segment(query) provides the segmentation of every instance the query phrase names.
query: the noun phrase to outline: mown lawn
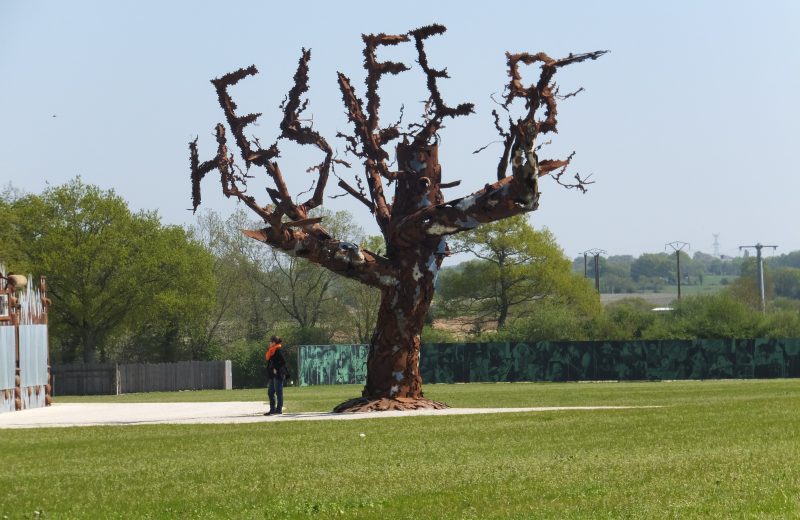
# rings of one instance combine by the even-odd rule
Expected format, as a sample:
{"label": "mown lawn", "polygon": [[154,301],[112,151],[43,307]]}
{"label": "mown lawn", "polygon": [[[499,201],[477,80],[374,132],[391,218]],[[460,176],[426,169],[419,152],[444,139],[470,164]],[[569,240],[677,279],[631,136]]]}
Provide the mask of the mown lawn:
{"label": "mown lawn", "polygon": [[[653,405],[662,407],[606,411],[568,411],[362,420],[221,425],[141,426],[0,431],[0,518],[175,518],[743,518],[800,518],[800,380],[650,383],[427,385],[426,396],[457,406]],[[358,392],[358,387],[288,388],[288,411],[325,410]],[[260,390],[125,396],[114,400],[262,400]]]}

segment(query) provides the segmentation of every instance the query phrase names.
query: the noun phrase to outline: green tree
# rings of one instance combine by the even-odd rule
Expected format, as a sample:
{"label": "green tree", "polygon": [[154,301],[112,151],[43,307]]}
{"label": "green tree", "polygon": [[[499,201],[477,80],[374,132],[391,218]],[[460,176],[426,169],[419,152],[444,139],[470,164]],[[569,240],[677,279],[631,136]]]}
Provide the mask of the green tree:
{"label": "green tree", "polygon": [[0,225],[0,263],[13,271],[22,272],[28,272],[29,268],[26,264],[22,252],[21,236],[20,236],[17,224],[18,218],[17,212],[13,211],[13,203],[21,197],[21,193],[9,184],[0,191],[0,215],[2,215],[2,225]]}
{"label": "green tree", "polygon": [[[685,284],[690,281],[692,275],[697,271],[693,263],[692,258],[684,251],[679,251],[678,254],[680,258],[680,271],[681,283]],[[675,254],[673,253],[669,255],[672,262],[670,273],[670,284],[677,284],[677,279],[679,275],[677,271],[678,267]]]}
{"label": "green tree", "polygon": [[648,339],[680,339],[749,338],[761,337],[768,332],[762,315],[728,292],[711,295],[703,295],[684,298],[674,303],[674,310],[662,315],[665,327],[657,327],[645,334]]}
{"label": "green tree", "polygon": [[771,267],[788,267],[800,269],[800,251],[794,251],[789,253],[769,258],[767,262],[769,263]]}
{"label": "green tree", "polygon": [[[337,277],[334,281],[334,292],[337,302],[343,307],[338,319],[340,334],[348,340],[360,343],[369,343],[374,332],[381,300],[381,292],[377,288],[366,285],[344,277]],[[385,255],[386,247],[382,235],[365,237],[361,242],[360,247],[380,255]]]}
{"label": "green tree", "polygon": [[533,315],[545,307],[532,305],[537,302],[560,303],[567,305],[599,301],[583,278],[572,273],[570,261],[566,258],[549,230],[535,231],[524,216],[514,216],[455,236],[451,246],[455,251],[472,253],[478,259],[464,263],[461,268],[441,272],[441,294],[438,307],[447,309],[451,315],[467,314],[472,316],[478,324],[496,320],[498,330],[502,329],[512,317],[518,318]]}
{"label": "green tree", "polygon": [[219,353],[205,335],[206,323],[214,305],[214,290],[217,284],[212,269],[213,257],[198,243],[192,242],[183,228],[172,226],[166,226],[156,230],[149,236],[151,256],[143,260],[154,264],[147,267],[139,266],[145,272],[158,272],[162,282],[153,290],[146,304],[132,309],[126,321],[128,331],[124,341],[119,342],[113,356],[116,359],[171,362],[189,359],[215,359]]}
{"label": "green tree", "polygon": [[[275,309],[279,309],[285,319],[301,329],[316,329],[324,323],[333,324],[340,308],[334,289],[338,281],[336,272],[302,258],[284,253],[272,248],[255,254],[250,258],[262,273],[254,281],[265,289]],[[354,222],[351,214],[346,211],[331,212],[321,208],[312,213],[312,217],[322,217],[326,223],[326,230],[333,236],[339,236],[343,243],[352,244],[355,249],[364,236],[363,230]]]}
{"label": "green tree", "polygon": [[[131,213],[125,201],[113,192],[85,184],[78,178],[60,186],[49,188],[40,195],[23,196],[11,204],[23,257],[34,273],[48,275],[48,295],[53,303],[50,309],[51,332],[57,360],[68,362],[78,359],[86,361],[105,360],[114,352],[115,341],[148,328],[166,334],[176,341],[184,339],[190,326],[207,310],[213,299],[213,281],[210,255],[199,244],[192,242],[182,229],[171,226],[163,226],[154,212]],[[160,348],[174,348],[161,342]],[[170,352],[161,356],[174,357]]]}
{"label": "green tree", "polygon": [[274,325],[277,312],[270,304],[270,296],[260,283],[264,275],[261,269],[270,269],[271,257],[264,257],[265,250],[252,240],[242,234],[240,230],[257,225],[248,219],[244,210],[240,208],[224,220],[214,211],[208,210],[198,213],[195,224],[191,228],[192,235],[201,241],[214,258],[213,269],[216,281],[216,292],[215,305],[206,322],[203,342],[209,345],[219,345],[223,350],[235,342],[243,339],[255,341],[263,340]]}
{"label": "green tree", "polygon": [[578,341],[590,339],[592,316],[579,312],[574,308],[557,301],[544,300],[534,303],[535,315],[527,314],[523,317],[515,320],[495,334],[484,334],[477,338],[480,341],[523,341],[527,342],[544,341]]}
{"label": "green tree", "polygon": [[693,254],[691,265],[693,269],[689,272],[690,276],[700,279],[707,274],[721,275],[721,260],[718,258],[708,254],[698,251]]}
{"label": "green tree", "polygon": [[630,271],[633,280],[638,282],[643,278],[655,278],[668,279],[675,269],[675,259],[664,253],[656,254],[643,254],[638,258],[632,262]]}
{"label": "green tree", "polygon": [[800,303],[796,300],[791,300],[777,299],[775,303],[778,308],[774,309],[765,316],[767,330],[766,335],[771,337],[786,338],[796,338],[800,337]]}
{"label": "green tree", "polygon": [[600,281],[600,289],[602,293],[618,294],[619,293],[631,293],[636,291],[637,287],[630,275],[630,271],[633,258],[626,255],[624,256],[609,256],[604,263],[601,256]]}
{"label": "green tree", "polygon": [[[258,243],[242,234],[240,230],[257,227],[258,223],[249,221],[245,212],[240,209],[224,220],[213,211],[200,212],[192,231],[215,256],[214,269],[218,281],[216,305],[207,323],[208,342],[221,346],[223,351],[240,349],[243,341],[260,341],[273,332],[283,336],[287,343],[328,343],[333,333],[341,341],[368,342],[374,328],[380,297],[380,291],[339,276],[304,260],[260,247]],[[352,240],[357,240],[363,233],[346,210],[335,214],[319,212],[331,223],[331,228]],[[371,237],[362,243],[362,247],[385,253],[382,237]]]}
{"label": "green tree", "polygon": [[[730,294],[737,299],[755,309],[761,309],[761,300],[756,257],[745,258],[742,263],[740,275],[729,287]],[[765,300],[769,301],[773,299],[775,295],[775,286],[768,263],[764,263],[763,270]]]}
{"label": "green tree", "polygon": [[786,267],[774,269],[772,277],[776,296],[794,299],[800,299],[800,268]]}
{"label": "green tree", "polygon": [[653,326],[658,317],[652,310],[653,304],[641,298],[627,298],[610,304],[605,307],[605,315],[610,326],[601,333],[596,331],[593,339],[606,340],[629,340],[643,338],[646,330]]}

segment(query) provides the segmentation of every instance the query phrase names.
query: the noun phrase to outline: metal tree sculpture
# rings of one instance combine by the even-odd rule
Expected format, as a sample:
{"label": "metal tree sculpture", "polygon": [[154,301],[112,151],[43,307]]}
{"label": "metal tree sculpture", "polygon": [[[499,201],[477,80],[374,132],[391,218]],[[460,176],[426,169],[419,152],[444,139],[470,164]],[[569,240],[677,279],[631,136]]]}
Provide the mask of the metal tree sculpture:
{"label": "metal tree sculpture", "polygon": [[[193,208],[201,204],[200,181],[213,169],[219,170],[223,194],[240,200],[266,222],[263,229],[244,232],[247,236],[381,290],[382,298],[375,332],[371,340],[367,364],[367,381],[361,397],[338,405],[335,411],[356,411],[447,407],[423,397],[419,368],[420,332],[434,294],[434,280],[448,249],[444,237],[487,223],[537,209],[539,194],[537,178],[552,172],[559,184],[584,190],[586,181],[575,175],[576,184],[562,184],[560,179],[571,160],[540,160],[537,156],[537,137],[556,131],[556,101],[559,96],[552,79],[559,67],[600,57],[606,50],[554,59],[544,54],[506,54],[510,78],[501,107],[507,109],[516,98],[524,98],[525,113],[515,120],[509,115],[507,128],[502,127],[498,113],[493,111],[496,126],[504,141],[496,181],[465,197],[446,202],[441,189],[458,185],[460,181],[442,183],[437,133],[445,119],[473,113],[473,104],[464,103],[452,108],[443,101],[437,80],[448,77],[447,72],[430,67],[425,50],[426,38],[446,32],[442,25],[431,25],[398,35],[363,35],[366,76],[366,112],[348,77],[339,72],[338,83],[354,134],[336,134],[347,142],[347,150],[363,162],[367,188],[358,180],[356,188],[342,180],[337,184],[372,212],[388,247],[385,257],[331,236],[321,224],[321,219],[308,216],[311,209],[320,206],[334,160],[332,149],[325,138],[299,119],[308,102],[300,99],[308,89],[308,66],[311,51],[303,49],[293,86],[281,107],[283,114],[280,137],[324,151],[324,161],[313,168],[318,174],[312,196],[300,204],[292,198],[276,159],[279,154],[277,143],[265,149],[246,138],[243,130],[261,114],[238,115],[227,88],[257,72],[254,65],[212,80],[228,123],[248,172],[251,166],[263,167],[275,186],[266,189],[272,204],[262,206],[246,190],[247,175],[236,165],[228,147],[224,125],[216,125],[217,154],[211,161],[199,162],[196,139],[190,143]],[[377,61],[376,48],[414,41],[430,95],[423,120],[402,133],[399,124],[380,128],[378,84],[383,74],[396,74],[410,69],[403,63]],[[519,65],[542,64],[537,83],[524,87],[519,71]],[[390,169],[388,144],[403,137],[396,145],[396,170]],[[383,184],[394,185],[394,199],[387,198]],[[543,117],[536,117],[539,109],[544,109]]]}

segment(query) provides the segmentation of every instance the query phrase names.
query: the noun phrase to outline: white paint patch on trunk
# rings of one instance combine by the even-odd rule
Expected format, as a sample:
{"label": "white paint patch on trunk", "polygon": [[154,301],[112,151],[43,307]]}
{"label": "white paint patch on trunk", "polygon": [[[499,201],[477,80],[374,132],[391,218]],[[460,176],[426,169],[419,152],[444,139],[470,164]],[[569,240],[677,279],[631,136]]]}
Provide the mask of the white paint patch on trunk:
{"label": "white paint patch on trunk", "polygon": [[419,202],[416,207],[418,209],[422,209],[428,207],[432,204],[428,198],[430,193],[428,189],[422,196],[422,198]]}
{"label": "white paint patch on trunk", "polygon": [[398,281],[397,279],[391,276],[387,275],[383,275],[379,277],[379,282],[380,284],[388,287],[391,286],[397,285]]}
{"label": "white paint patch on trunk", "polygon": [[471,195],[464,198],[454,206],[461,211],[465,211],[470,208],[475,204],[477,198],[476,195]]}
{"label": "white paint patch on trunk", "polygon": [[457,232],[459,228],[451,226],[446,226],[442,224],[437,223],[430,226],[426,231],[430,235],[440,235]]}
{"label": "white paint patch on trunk", "polygon": [[465,229],[472,229],[478,226],[478,223],[476,219],[470,216],[465,220],[460,219],[455,222],[460,228]]}

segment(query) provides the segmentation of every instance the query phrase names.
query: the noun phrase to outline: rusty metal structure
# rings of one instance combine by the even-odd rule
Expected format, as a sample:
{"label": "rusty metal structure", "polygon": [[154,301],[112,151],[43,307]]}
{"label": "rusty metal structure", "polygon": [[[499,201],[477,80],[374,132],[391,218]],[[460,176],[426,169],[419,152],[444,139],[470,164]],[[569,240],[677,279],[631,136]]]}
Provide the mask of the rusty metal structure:
{"label": "rusty metal structure", "polygon": [[[560,96],[552,78],[560,67],[599,58],[606,50],[554,59],[543,53],[506,54],[510,80],[499,108],[509,114],[504,125],[497,110],[492,111],[503,145],[495,180],[470,195],[447,201],[442,190],[460,184],[459,180],[444,183],[438,157],[438,133],[445,120],[473,113],[472,103],[449,106],[440,95],[439,81],[449,77],[446,70],[433,68],[428,61],[425,45],[428,38],[445,33],[445,26],[431,25],[397,35],[377,34],[363,35],[366,76],[365,104],[347,76],[338,72],[338,84],[353,133],[336,135],[347,143],[346,150],[363,164],[363,176],[358,177],[355,186],[340,179],[337,185],[371,211],[388,247],[384,256],[331,236],[310,211],[321,205],[334,163],[350,165],[336,158],[327,140],[300,118],[309,101],[302,99],[308,88],[310,51],[303,48],[293,85],[283,104],[279,138],[316,148],[325,155],[321,163],[308,170],[317,173],[311,196],[306,201],[293,201],[278,162],[278,142],[266,148],[245,136],[245,128],[256,121],[260,114],[240,115],[227,89],[258,71],[254,65],[211,80],[245,169],[239,168],[229,147],[225,125],[216,125],[217,153],[212,159],[200,162],[196,138],[190,145],[193,209],[201,203],[200,181],[212,170],[218,170],[223,194],[243,202],[266,223],[262,229],[245,231],[246,235],[291,255],[300,257],[382,291],[382,298],[376,328],[371,341],[367,363],[367,381],[361,397],[340,404],[335,411],[355,411],[446,407],[424,398],[419,370],[420,333],[434,293],[434,280],[444,258],[449,254],[446,237],[487,223],[537,209],[539,197],[538,178],[550,174],[560,185],[583,190],[588,182],[576,175],[573,185],[561,181],[572,156],[562,160],[538,159],[541,135],[557,132],[557,101],[575,94]],[[377,60],[379,47],[413,43],[430,94],[421,121],[402,129],[399,124],[381,127],[379,83],[383,76],[410,70],[405,63]],[[263,168],[275,186],[266,189],[271,202],[264,206],[246,191],[252,166]],[[522,83],[519,65],[541,65],[537,83],[527,86]],[[519,98],[524,102],[524,115],[515,119],[508,107]],[[390,167],[390,146],[394,146],[395,168]],[[393,186],[394,197],[385,191]]]}
{"label": "rusty metal structure", "polygon": [[46,278],[41,276],[38,288],[32,288],[25,276],[6,273],[4,268],[0,265],[0,413],[49,406],[52,402],[52,384],[50,371],[47,326],[47,312],[50,301],[46,295]]}

